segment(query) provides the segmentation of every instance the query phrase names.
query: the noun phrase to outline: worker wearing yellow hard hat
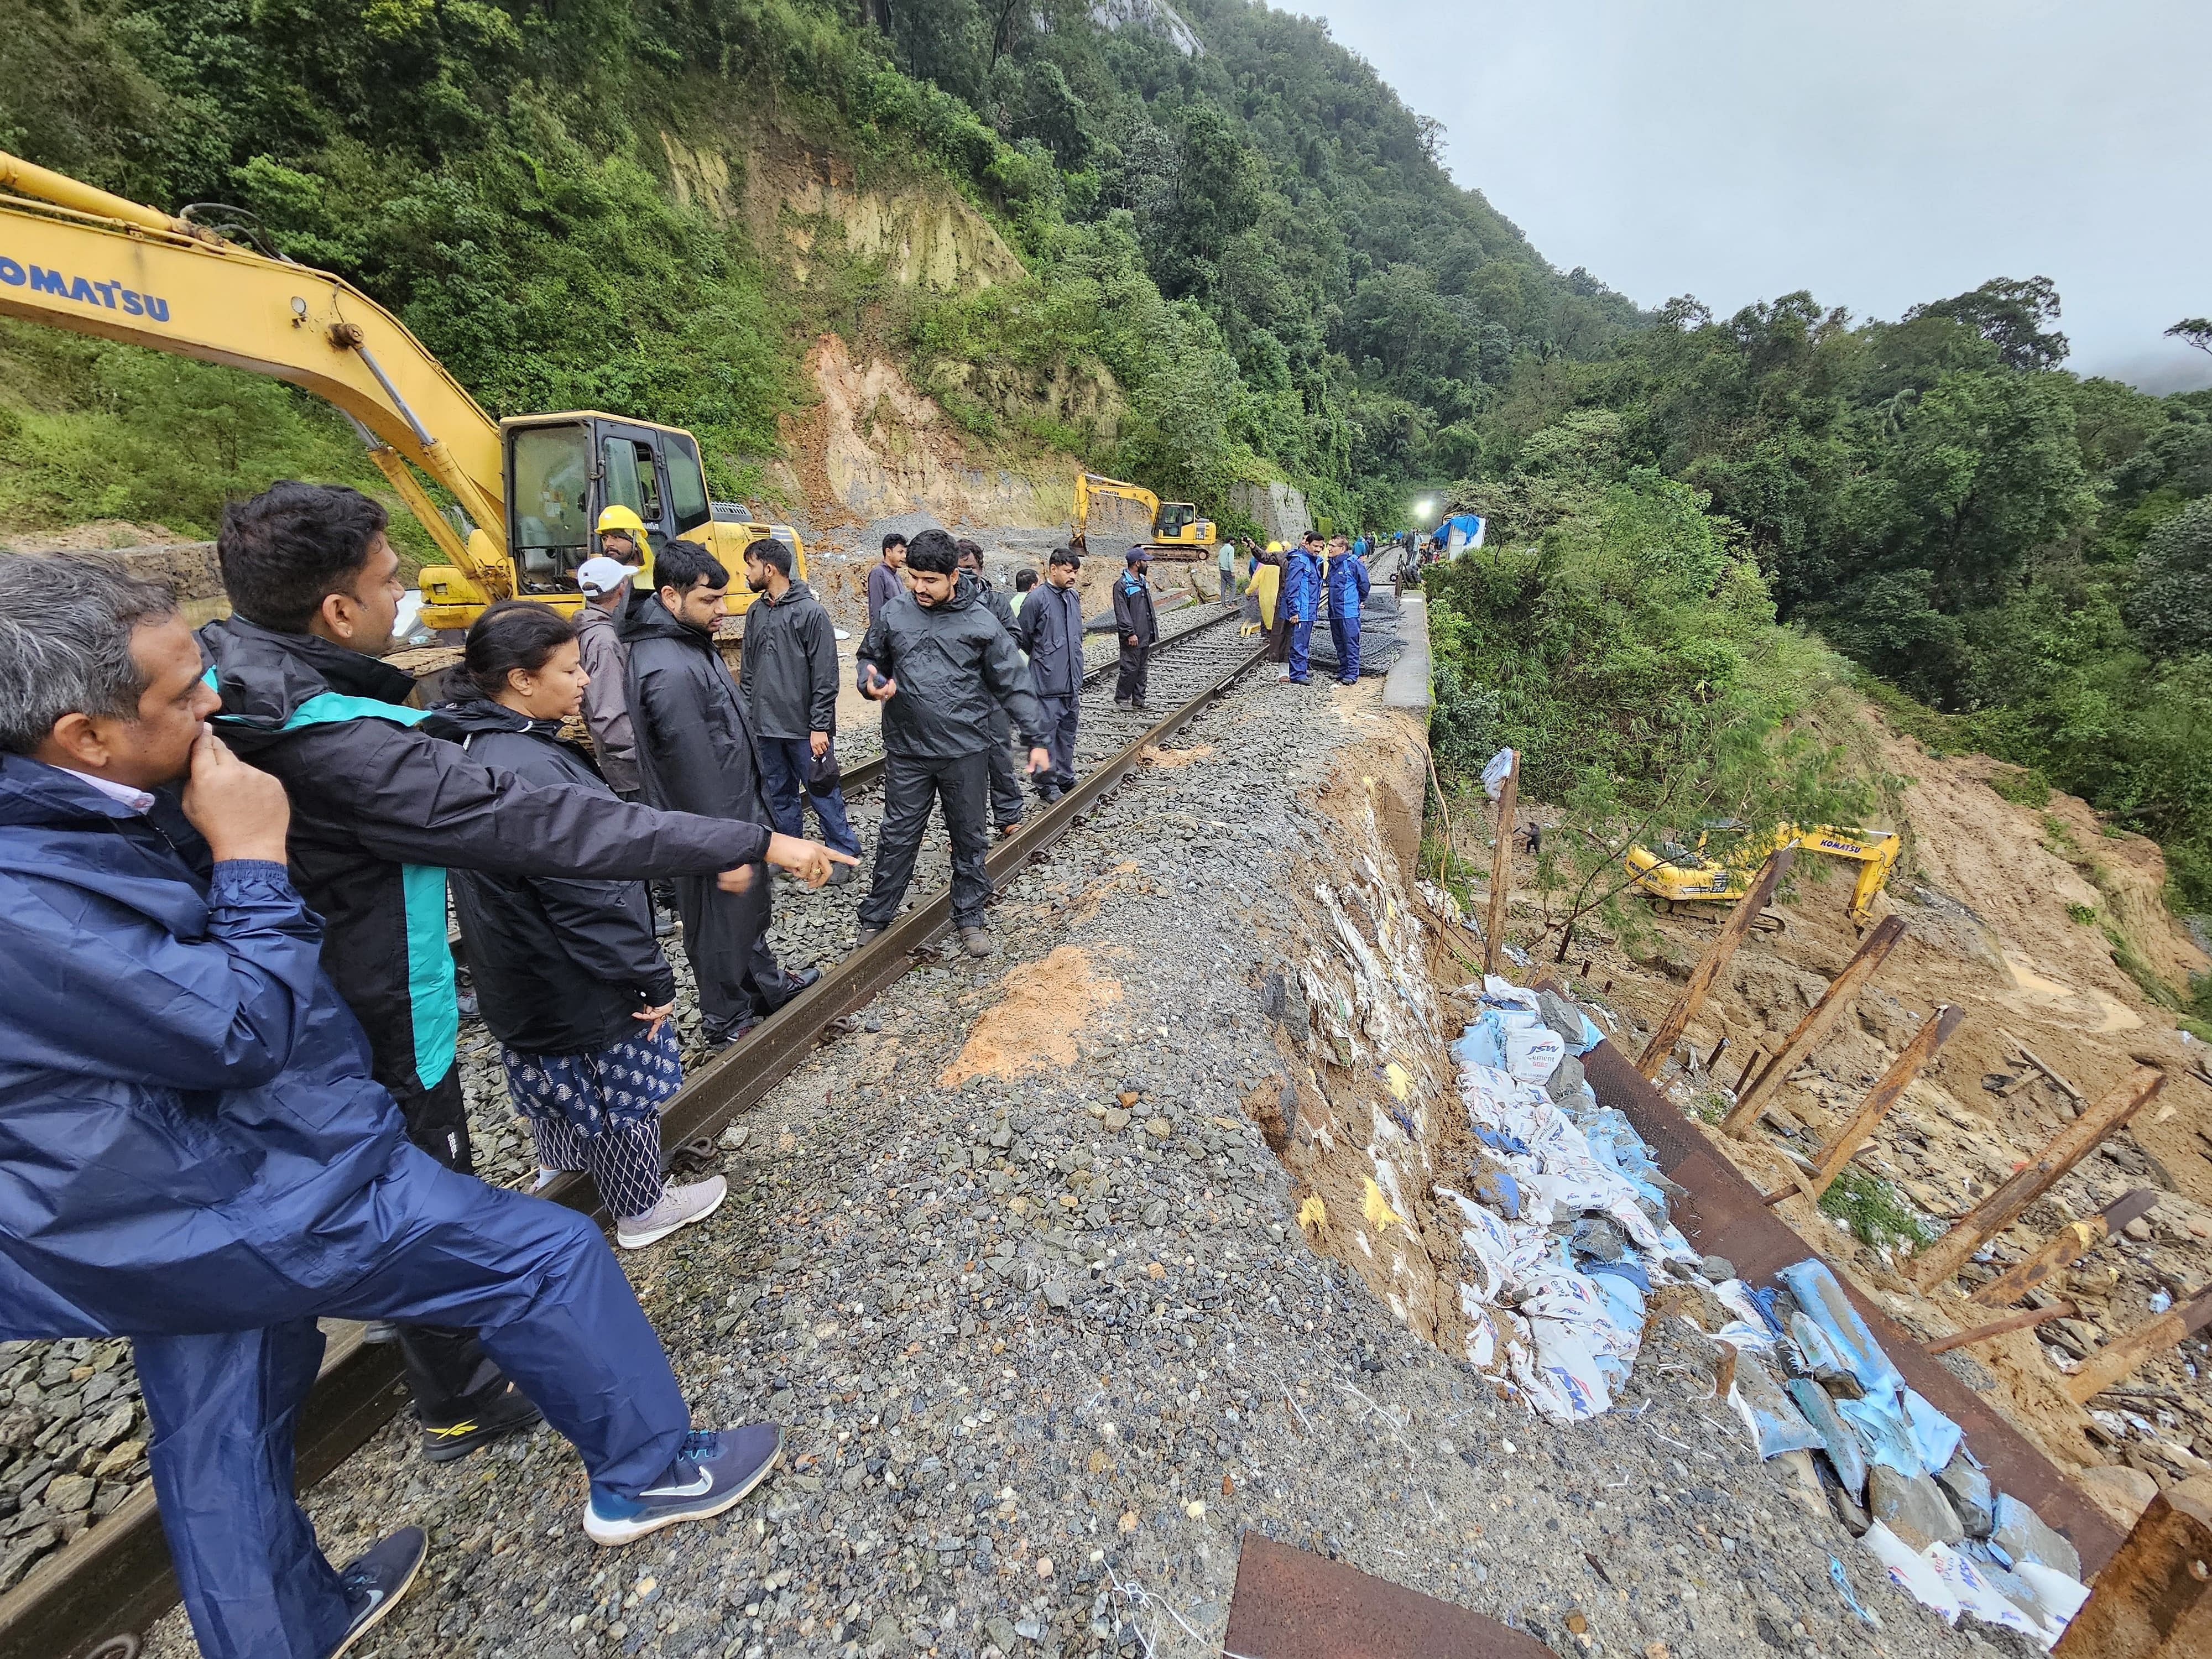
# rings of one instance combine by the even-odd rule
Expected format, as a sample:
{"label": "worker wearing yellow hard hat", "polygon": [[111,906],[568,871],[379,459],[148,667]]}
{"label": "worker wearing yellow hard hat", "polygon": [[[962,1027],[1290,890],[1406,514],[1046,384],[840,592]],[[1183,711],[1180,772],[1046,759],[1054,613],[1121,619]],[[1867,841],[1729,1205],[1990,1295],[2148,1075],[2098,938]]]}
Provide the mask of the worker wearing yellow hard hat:
{"label": "worker wearing yellow hard hat", "polygon": [[647,545],[645,526],[636,512],[628,506],[617,503],[603,509],[596,526],[602,553],[625,564],[633,564]]}

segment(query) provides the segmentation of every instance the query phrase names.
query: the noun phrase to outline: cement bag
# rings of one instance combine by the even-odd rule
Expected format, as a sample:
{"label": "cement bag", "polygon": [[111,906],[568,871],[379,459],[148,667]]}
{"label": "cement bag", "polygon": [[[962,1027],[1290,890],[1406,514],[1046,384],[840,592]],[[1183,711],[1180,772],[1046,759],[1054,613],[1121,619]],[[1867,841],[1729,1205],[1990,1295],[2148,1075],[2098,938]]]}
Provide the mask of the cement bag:
{"label": "cement bag", "polygon": [[1811,1450],[1822,1448],[1824,1440],[1754,1354],[1739,1352],[1728,1401],[1744,1422],[1759,1455],[1765,1460],[1791,1450]]}
{"label": "cement bag", "polygon": [[1832,1347],[1868,1394],[1892,1395],[1904,1387],[1904,1379],[1887,1358],[1826,1265],[1814,1258],[1784,1268],[1778,1275],[1808,1316],[1827,1335]]}
{"label": "cement bag", "polygon": [[1935,1568],[1881,1522],[1875,1520],[1858,1541],[1875,1558],[1898,1587],[1939,1614],[1948,1624],[1954,1624],[1963,1607]]}
{"label": "cement bag", "polygon": [[1469,1285],[1460,1285],[1460,1306],[1469,1324],[1465,1344],[1466,1356],[1470,1364],[1483,1370],[1492,1370],[1496,1362],[1498,1345],[1498,1331],[1490,1311]]}
{"label": "cement bag", "polygon": [[1870,1394],[1856,1400],[1837,1400],[1836,1410],[1859,1433],[1869,1462],[1886,1465],[1909,1477],[1929,1473],[1922,1461],[1897,1390],[1877,1395]]}
{"label": "cement bag", "polygon": [[1485,977],[1480,1000],[1489,1011],[1495,1012],[1507,1027],[1542,1024],[1539,994],[1516,985],[1495,975]]}
{"label": "cement bag", "polygon": [[1462,1070],[1463,1087],[1468,1069],[1504,1071],[1506,1061],[1503,1042],[1503,1027],[1495,1021],[1480,1018],[1467,1026],[1462,1036],[1449,1045],[1449,1052]]}
{"label": "cement bag", "polygon": [[1467,1262],[1478,1268],[1485,1283],[1475,1293],[1483,1303],[1494,1303],[1508,1281],[1516,1240],[1504,1221],[1455,1190],[1438,1186],[1437,1193],[1455,1205],[1462,1218],[1461,1243]]}
{"label": "cement bag", "polygon": [[1559,1423],[1584,1420],[1609,1410],[1611,1397],[1586,1340],[1576,1328],[1558,1321],[1528,1318],[1531,1348],[1510,1343],[1508,1349],[1509,1369],[1527,1393],[1531,1405],[1547,1419]]}
{"label": "cement bag", "polygon": [[2063,1626],[2077,1613],[2089,1594],[2088,1588],[2077,1579],[2039,1562],[2026,1559],[2015,1565],[2015,1576],[2027,1583],[2035,1595],[2039,1607],[2047,1621]]}
{"label": "cement bag", "polygon": [[1930,1474],[1948,1465],[1964,1441],[1962,1428],[1917,1392],[1908,1388],[1903,1391],[1903,1407],[1917,1453]]}
{"label": "cement bag", "polygon": [[1566,1054],[1564,1040],[1547,1027],[1538,1025],[1508,1029],[1505,1034],[1506,1069],[1517,1080],[1540,1086],[1547,1083]]}
{"label": "cement bag", "polygon": [[2051,1628],[2006,1597],[1970,1558],[1940,1542],[1931,1542],[1921,1554],[1961,1609],[1984,1622],[2019,1632],[2047,1650],[2056,1643],[2060,1630]]}

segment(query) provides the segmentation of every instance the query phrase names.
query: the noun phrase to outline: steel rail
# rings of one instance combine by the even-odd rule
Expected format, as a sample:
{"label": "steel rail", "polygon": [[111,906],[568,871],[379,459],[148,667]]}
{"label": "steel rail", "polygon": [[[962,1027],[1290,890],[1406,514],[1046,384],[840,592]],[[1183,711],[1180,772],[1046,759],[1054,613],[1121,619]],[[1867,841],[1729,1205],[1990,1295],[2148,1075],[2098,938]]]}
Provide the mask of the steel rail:
{"label": "steel rail", "polygon": [[[844,792],[854,793],[872,787],[879,781],[885,758],[879,750],[869,757],[842,769],[840,787]],[[1243,615],[1241,602],[1234,608],[1161,638],[1152,648],[1156,653],[1180,645]],[[1117,659],[1109,658],[1095,667],[1086,669],[1079,684],[1085,688],[1099,682],[1117,670]]]}
{"label": "steel rail", "polygon": [[[143,1631],[176,1602],[179,1594],[150,1483],[72,1543],[38,1563],[0,1601],[0,1659],[79,1659],[114,1636]],[[912,956],[951,928],[949,886],[917,902],[874,940],[825,970],[821,979],[689,1078],[663,1110],[664,1143],[672,1147],[719,1132],[799,1067],[835,1021],[867,1004],[908,970]],[[348,1327],[331,1342],[314,1388],[301,1413],[295,1442],[298,1482],[302,1491],[315,1486],[402,1409],[405,1402],[397,1347],[362,1342],[357,1327]],[[1133,775],[1144,752],[1201,713],[1264,654],[1263,644],[1238,658],[1193,696],[1083,776],[1069,792],[994,847],[987,864],[994,890],[1074,828],[1083,812]],[[611,1222],[588,1176],[575,1172],[558,1178],[538,1194],[607,1224]],[[1178,635],[1187,640],[1212,623]]]}

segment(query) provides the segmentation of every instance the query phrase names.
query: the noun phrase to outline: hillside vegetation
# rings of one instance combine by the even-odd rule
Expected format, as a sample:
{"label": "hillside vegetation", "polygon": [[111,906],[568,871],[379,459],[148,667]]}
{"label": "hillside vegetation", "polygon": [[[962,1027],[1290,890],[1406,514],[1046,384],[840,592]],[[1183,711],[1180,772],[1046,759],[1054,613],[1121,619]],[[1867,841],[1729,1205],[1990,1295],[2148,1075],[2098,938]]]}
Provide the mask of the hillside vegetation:
{"label": "hillside vegetation", "polygon": [[[127,195],[177,208],[283,254],[340,271],[395,308],[495,414],[587,404],[637,411],[701,433],[718,493],[792,495],[791,434],[817,405],[808,356],[830,332],[929,395],[979,459],[1070,456],[1197,500],[1235,531],[1233,483],[1283,478],[1304,489],[1324,523],[1395,526],[1415,489],[1443,486],[1493,516],[1503,556],[1445,578],[1440,754],[1472,760],[1506,729],[1522,733],[1539,793],[1583,800],[1607,835],[1782,809],[1844,812],[1860,802],[1821,736],[1821,702],[1846,673],[1834,646],[1931,745],[1983,745],[2164,842],[2183,900],[2212,905],[2212,395],[2157,397],[2069,374],[2048,283],[2001,279],[1887,322],[1858,320],[1796,293],[1721,320],[1686,296],[1646,314],[1583,270],[1562,274],[1435,161],[1437,131],[1316,24],[1239,0],[860,0],[852,8],[800,0],[0,0],[0,30],[39,74],[0,79],[0,145]],[[226,496],[289,472],[373,483],[341,422],[284,387],[13,324],[0,328],[0,526],[19,528],[115,515],[205,533]],[[846,191],[957,199],[996,250],[956,279],[918,278],[877,245],[745,187],[787,164]]]}
{"label": "hillside vegetation", "polygon": [[[1292,478],[1333,518],[1396,519],[1407,477],[1463,471],[1474,417],[1519,353],[1595,352],[1635,319],[1632,309],[1582,275],[1562,279],[1478,195],[1456,189],[1432,161],[1433,132],[1316,26],[1231,0],[1176,12],[1136,1],[1094,11],[1061,0],[1024,9],[951,0],[882,6],[878,27],[805,0],[501,6],[476,0],[0,0],[0,27],[47,68],[0,87],[0,145],[140,200],[231,204],[198,215],[289,256],[343,273],[394,308],[495,414],[584,404],[639,411],[700,431],[728,489],[758,482],[747,465],[776,450],[779,417],[805,399],[798,363],[820,326],[882,332],[977,439],[1052,443],[1216,505],[1233,479]],[[771,275],[778,252],[672,187],[669,138],[710,149],[738,168],[771,132],[830,149],[878,184],[926,175],[959,191],[994,221],[1028,266],[1025,279],[963,293],[918,295],[854,259],[799,290]],[[96,505],[74,471],[12,434],[0,512],[55,520]],[[1070,371],[1112,386],[1117,404],[1102,422],[1039,421],[1019,390]],[[185,489],[159,515],[202,528],[221,492]],[[92,346],[70,362],[97,389],[117,349]]]}
{"label": "hillside vegetation", "polygon": [[[1599,755],[1633,796],[1668,775],[1652,741],[1592,746],[1586,730],[1676,732],[1759,686],[1759,653],[1660,619],[1686,544],[1697,549],[1705,635],[1715,633],[1747,590],[1849,655],[1896,720],[1937,750],[1978,748],[2028,769],[2007,787],[2032,797],[2057,785],[2164,843],[2178,898],[2192,909],[2212,906],[2212,392],[2150,397],[2122,384],[2066,373],[2057,293],[2042,280],[1995,282],[1889,322],[1858,322],[1799,293],[1717,320],[1686,298],[1591,361],[1521,361],[1477,423],[1482,459],[1454,499],[1491,513],[1502,540],[1539,549],[1537,563],[1571,585],[1579,550],[1594,544],[1611,556],[1620,599],[1574,667],[1632,656],[1641,673],[1576,701],[1586,729],[1540,781],[1557,791]],[[1457,577],[1449,590],[1483,625],[1548,641],[1553,613],[1497,597],[1498,574]],[[1552,678],[1540,650],[1505,666],[1468,664],[1488,685]]]}

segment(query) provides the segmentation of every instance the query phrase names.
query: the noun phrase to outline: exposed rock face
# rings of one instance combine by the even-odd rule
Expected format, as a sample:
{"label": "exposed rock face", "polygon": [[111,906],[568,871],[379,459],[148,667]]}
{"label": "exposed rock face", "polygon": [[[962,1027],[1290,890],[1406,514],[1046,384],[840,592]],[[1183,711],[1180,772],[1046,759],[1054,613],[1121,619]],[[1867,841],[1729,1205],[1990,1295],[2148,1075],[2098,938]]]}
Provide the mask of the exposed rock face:
{"label": "exposed rock face", "polygon": [[1232,486],[1230,497],[1236,508],[1259,521],[1268,541],[1292,541],[1300,537],[1313,522],[1303,492],[1280,483],[1261,485],[1241,483]]}
{"label": "exposed rock face", "polygon": [[1164,38],[1187,58],[1204,55],[1204,45],[1190,25],[1166,0],[1094,0],[1090,10],[1092,20],[1103,27],[1111,30],[1138,27]]}

